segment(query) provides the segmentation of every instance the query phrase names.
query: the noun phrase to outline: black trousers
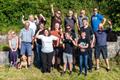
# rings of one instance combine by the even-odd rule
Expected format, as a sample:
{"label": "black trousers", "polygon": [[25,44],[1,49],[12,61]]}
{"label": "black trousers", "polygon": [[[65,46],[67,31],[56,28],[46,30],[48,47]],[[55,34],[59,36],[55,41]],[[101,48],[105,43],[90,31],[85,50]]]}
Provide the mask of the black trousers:
{"label": "black trousers", "polygon": [[89,70],[91,70],[93,66],[92,57],[92,48],[89,48],[88,51],[88,66]]}
{"label": "black trousers", "polygon": [[51,67],[53,55],[53,52],[47,53],[42,52],[41,56],[42,62],[42,70],[43,74],[45,72],[50,72],[51,71]]}

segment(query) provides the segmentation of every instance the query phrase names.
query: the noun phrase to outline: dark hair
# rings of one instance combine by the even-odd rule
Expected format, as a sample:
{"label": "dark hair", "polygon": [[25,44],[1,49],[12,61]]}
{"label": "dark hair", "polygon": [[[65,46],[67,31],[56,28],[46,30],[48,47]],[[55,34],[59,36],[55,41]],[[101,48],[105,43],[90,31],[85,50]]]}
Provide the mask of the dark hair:
{"label": "dark hair", "polygon": [[[45,28],[44,31],[45,32],[46,29],[48,32],[48,36],[52,35],[51,34],[49,29],[47,28]],[[44,35],[45,35],[46,34],[44,34]]]}
{"label": "dark hair", "polygon": [[88,20],[87,18],[83,18],[82,21],[83,23],[83,20],[89,21]]}

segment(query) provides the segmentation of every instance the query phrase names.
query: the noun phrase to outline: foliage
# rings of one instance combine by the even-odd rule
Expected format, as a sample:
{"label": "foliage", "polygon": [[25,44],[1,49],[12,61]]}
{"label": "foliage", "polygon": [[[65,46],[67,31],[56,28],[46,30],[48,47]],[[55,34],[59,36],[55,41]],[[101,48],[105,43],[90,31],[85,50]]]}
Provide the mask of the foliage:
{"label": "foliage", "polygon": [[22,27],[21,18],[22,15],[25,15],[25,19],[27,19],[29,14],[38,14],[42,13],[47,19],[47,24],[48,28],[50,26],[51,14],[50,8],[50,4],[53,4],[55,8],[55,9],[59,9],[61,10],[63,14],[62,15],[64,20],[64,17],[67,13],[68,10],[71,9],[78,13],[79,15],[79,11],[82,9],[84,9],[88,11],[86,12],[90,19],[90,15],[91,17],[93,7],[99,7],[101,12],[106,16],[108,16],[112,21],[113,19],[114,26],[118,28],[120,25],[119,19],[120,19],[119,9],[120,5],[119,7],[120,1],[118,0],[105,0],[107,1],[103,0],[0,0],[0,25],[1,29],[0,27],[0,32],[7,32],[10,28],[12,29],[16,29],[17,31]]}

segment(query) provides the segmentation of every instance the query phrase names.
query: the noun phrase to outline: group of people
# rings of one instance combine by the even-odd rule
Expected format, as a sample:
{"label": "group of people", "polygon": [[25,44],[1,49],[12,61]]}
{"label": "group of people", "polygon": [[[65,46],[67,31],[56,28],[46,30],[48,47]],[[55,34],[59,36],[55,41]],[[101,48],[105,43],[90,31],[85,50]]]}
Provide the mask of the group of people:
{"label": "group of people", "polygon": [[[69,68],[70,74],[71,76],[73,68],[75,68],[75,65],[78,60],[79,68],[79,74],[82,74],[83,68],[84,67],[85,68],[84,75],[87,76],[88,69],[91,73],[92,72],[93,66],[93,58],[92,52],[94,47],[94,53],[96,65],[96,70],[100,69],[99,62],[101,52],[107,66],[106,70],[109,71],[110,69],[108,57],[107,46],[107,32],[111,30],[111,23],[109,20],[108,22],[110,25],[109,30],[105,30],[103,26],[106,22],[106,19],[99,12],[98,14],[98,9],[96,8],[93,9],[93,14],[91,17],[91,26],[89,23],[89,19],[87,15],[86,17],[85,10],[81,10],[80,12],[80,16],[79,16],[71,10],[68,11],[68,15],[65,18],[63,28],[62,26],[62,22],[61,11],[59,10],[54,11],[54,8],[52,4],[51,7],[52,14],[51,21],[51,26],[47,29],[45,25],[46,24],[46,20],[44,16],[41,14],[38,16],[29,15],[29,19],[28,20],[24,20],[24,16],[22,17],[22,21],[24,25],[24,27],[20,32],[19,36],[17,36],[13,30],[9,32],[9,37],[8,35],[10,50],[10,63],[13,67],[17,65],[17,57],[18,47],[20,50],[20,62],[19,64],[21,69],[22,65],[26,67],[31,67],[32,61],[32,55],[33,57],[32,51],[36,57],[35,57],[43,73],[47,73],[46,72],[50,73],[51,71],[51,67],[56,67],[54,68],[60,69],[60,66],[63,61],[63,70],[61,74],[62,75],[66,74],[65,73],[67,68]],[[77,25],[77,33],[75,29]],[[64,28],[65,30],[62,29]]]}

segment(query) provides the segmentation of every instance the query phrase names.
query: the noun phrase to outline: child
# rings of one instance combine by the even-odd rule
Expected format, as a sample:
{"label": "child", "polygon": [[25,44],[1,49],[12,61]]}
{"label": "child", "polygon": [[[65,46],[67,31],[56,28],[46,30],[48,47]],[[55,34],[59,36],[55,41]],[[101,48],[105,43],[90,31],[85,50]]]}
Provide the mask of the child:
{"label": "child", "polygon": [[79,54],[79,59],[80,63],[79,61],[80,65],[79,63],[80,72],[79,74],[83,73],[82,72],[83,66],[84,63],[85,72],[85,76],[87,76],[87,72],[88,60],[88,52],[87,54],[88,43],[89,43],[86,37],[86,33],[85,32],[81,32],[81,37],[78,41],[79,52],[80,56]]}
{"label": "child", "polygon": [[10,65],[12,66],[16,66],[17,59],[17,55],[18,43],[18,37],[17,37],[15,32],[14,31],[10,31],[10,35],[7,35],[12,37],[8,38],[9,40],[10,54],[9,53],[10,61]]}
{"label": "child", "polygon": [[73,49],[74,45],[76,45],[75,41],[73,40],[71,35],[69,34],[71,33],[66,32],[65,34],[65,38],[63,42],[64,44],[63,43],[64,48],[63,46],[64,50],[63,55],[64,69],[62,73],[63,76],[66,70],[67,64],[68,63],[69,64],[70,74],[71,76],[72,72],[72,68],[73,64],[72,66],[73,60]]}

